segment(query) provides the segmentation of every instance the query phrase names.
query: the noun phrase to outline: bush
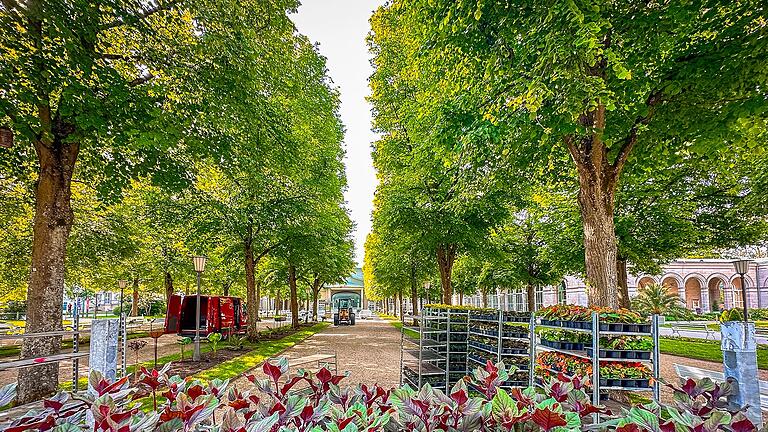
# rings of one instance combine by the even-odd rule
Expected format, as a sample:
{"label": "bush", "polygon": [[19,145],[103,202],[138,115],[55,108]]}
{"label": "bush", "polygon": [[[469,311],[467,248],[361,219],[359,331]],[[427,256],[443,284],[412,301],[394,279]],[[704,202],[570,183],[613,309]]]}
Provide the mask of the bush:
{"label": "bush", "polygon": [[[80,393],[75,400],[69,393],[61,393],[46,401],[43,410],[29,412],[0,428],[10,432],[30,430],[96,431],[212,431],[227,432],[310,431],[314,432],[452,431],[495,432],[499,431],[564,432],[600,430],[610,432],[646,432],[655,431],[696,432],[700,431],[753,432],[757,430],[741,410],[729,410],[725,399],[733,389],[727,384],[718,385],[707,379],[700,381],[686,380],[681,387],[670,386],[675,394],[675,406],[651,404],[634,406],[615,415],[604,408],[592,405],[586,392],[588,381],[563,376],[535,388],[504,390],[499,386],[510,377],[502,362],[476,369],[467,380],[480,395],[470,394],[466,381],[460,381],[446,394],[427,385],[418,390],[408,386],[387,390],[377,385],[338,386],[345,376],[335,375],[325,368],[314,374],[305,370],[295,376],[284,378],[289,368],[285,358],[274,364],[265,361],[262,368],[267,378],[259,379],[252,375],[245,376],[256,386],[256,392],[242,391],[217,378],[208,383],[197,380],[166,376],[167,367],[160,371],[142,368],[136,384],[132,386],[125,377],[115,382],[106,381],[97,371],[91,374],[90,383],[96,394]],[[15,384],[0,389],[0,405],[12,402]],[[597,425],[585,424],[581,419],[600,412],[603,422]],[[138,409],[134,401],[143,397],[152,407],[148,412]],[[88,427],[85,412],[90,412],[93,424]],[[292,391],[302,385],[302,396]]]}

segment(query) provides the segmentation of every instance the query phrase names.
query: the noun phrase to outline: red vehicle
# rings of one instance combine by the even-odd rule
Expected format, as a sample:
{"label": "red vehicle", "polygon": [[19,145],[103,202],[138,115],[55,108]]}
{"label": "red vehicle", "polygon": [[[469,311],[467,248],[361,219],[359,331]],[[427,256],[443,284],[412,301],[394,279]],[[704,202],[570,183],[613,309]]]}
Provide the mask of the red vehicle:
{"label": "red vehicle", "polygon": [[[223,296],[206,296],[200,295],[200,334],[202,338],[212,333],[220,333],[225,337],[231,334],[244,334],[247,329],[247,314],[243,302],[239,297]],[[172,295],[169,300],[165,323],[165,332],[191,337],[195,336],[196,295],[185,296],[181,295]]]}

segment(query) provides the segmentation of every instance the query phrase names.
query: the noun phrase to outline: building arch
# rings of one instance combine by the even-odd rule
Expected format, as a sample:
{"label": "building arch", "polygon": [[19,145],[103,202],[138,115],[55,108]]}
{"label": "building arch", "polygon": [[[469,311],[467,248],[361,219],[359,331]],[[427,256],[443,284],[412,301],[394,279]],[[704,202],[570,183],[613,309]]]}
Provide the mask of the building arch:
{"label": "building arch", "polygon": [[653,276],[645,275],[643,275],[637,278],[637,289],[639,290],[644,288],[649,285],[658,284],[659,282],[657,278]]}
{"label": "building arch", "polygon": [[704,279],[701,275],[694,273],[687,275],[684,284],[684,301],[687,308],[693,310],[701,310],[703,307],[702,296],[702,292],[704,285]]}
{"label": "building arch", "polygon": [[682,298],[681,290],[682,288],[682,281],[678,274],[667,274],[661,278],[661,285],[666,288],[666,291],[679,297]]}
{"label": "building arch", "polygon": [[730,284],[730,292],[732,300],[729,305],[730,308],[742,308],[745,300],[746,300],[749,305],[750,289],[754,288],[755,286],[754,282],[749,275],[745,275],[744,278],[747,290],[747,300],[743,298],[741,286],[741,279],[739,275],[735,275],[731,277]]}
{"label": "building arch", "polygon": [[726,306],[726,298],[725,293],[727,292],[729,285],[728,278],[720,274],[715,274],[710,276],[707,282],[707,288],[708,310],[716,313]]}

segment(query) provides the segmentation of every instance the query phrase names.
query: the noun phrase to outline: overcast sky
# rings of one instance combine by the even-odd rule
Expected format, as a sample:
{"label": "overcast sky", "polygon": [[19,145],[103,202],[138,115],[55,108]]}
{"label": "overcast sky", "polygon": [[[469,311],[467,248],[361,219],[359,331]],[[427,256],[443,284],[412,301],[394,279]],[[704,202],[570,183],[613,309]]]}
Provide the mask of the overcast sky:
{"label": "overcast sky", "polygon": [[371,228],[372,199],[376,184],[375,174],[370,155],[370,146],[376,136],[371,130],[371,117],[370,106],[364,99],[369,93],[367,79],[372,73],[365,38],[369,30],[368,20],[372,12],[385,1],[369,0],[303,0],[298,13],[292,17],[299,31],[320,45],[320,53],[326,57],[330,75],[341,91],[341,117],[346,129],[345,140],[346,158],[345,162],[347,179],[349,185],[345,195],[352,218],[356,225],[355,238],[355,256],[358,264],[362,266],[365,238]]}

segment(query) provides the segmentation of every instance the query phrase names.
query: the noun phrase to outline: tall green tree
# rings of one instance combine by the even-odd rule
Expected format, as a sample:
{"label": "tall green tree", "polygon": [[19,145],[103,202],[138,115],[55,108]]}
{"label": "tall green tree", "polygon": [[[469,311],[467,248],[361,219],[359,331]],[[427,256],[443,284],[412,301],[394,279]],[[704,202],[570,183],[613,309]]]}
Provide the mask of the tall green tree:
{"label": "tall green tree", "polygon": [[[617,188],[627,165],[643,164],[647,159],[661,159],[680,152],[706,154],[721,147],[741,144],[744,131],[730,126],[759,118],[766,105],[764,55],[767,43],[763,33],[766,11],[756,2],[725,3],[719,2],[620,4],[590,0],[556,4],[536,2],[431,1],[393,2],[386,7],[411,21],[425,20],[429,43],[423,45],[425,51],[443,52],[454,50],[484,70],[468,88],[479,89],[478,98],[465,98],[465,102],[510,133],[511,154],[534,162],[565,150],[574,163],[578,181],[578,201],[583,225],[586,272],[590,304],[618,307],[616,260],[618,251],[614,220]],[[446,74],[461,64],[446,56],[441,64]],[[474,130],[483,130],[487,127],[480,122]]]}

